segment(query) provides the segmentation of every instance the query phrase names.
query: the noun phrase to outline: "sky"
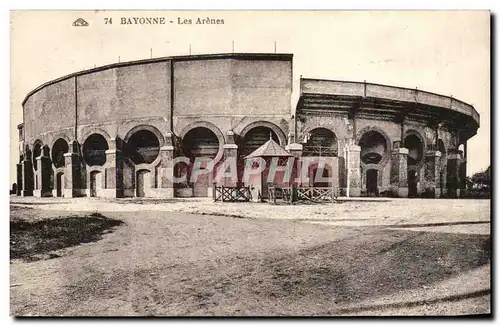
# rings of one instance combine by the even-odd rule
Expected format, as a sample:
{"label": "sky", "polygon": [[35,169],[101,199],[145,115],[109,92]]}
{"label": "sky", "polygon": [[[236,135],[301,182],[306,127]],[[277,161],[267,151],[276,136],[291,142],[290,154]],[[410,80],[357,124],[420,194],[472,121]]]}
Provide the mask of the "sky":
{"label": "sky", "polygon": [[[45,82],[78,71],[113,63],[142,59],[153,57],[182,55],[193,54],[226,53],[235,52],[274,52],[276,43],[277,53],[294,53],[294,92],[292,96],[292,108],[297,104],[299,77],[370,82],[419,89],[454,97],[474,106],[480,115],[480,126],[477,135],[468,141],[467,175],[486,169],[490,164],[490,13],[486,11],[275,11],[186,11],[38,11],[10,12],[11,41],[10,104],[10,183],[16,182],[15,165],[18,159],[18,142],[17,125],[22,122],[22,101],[28,92]],[[169,23],[162,25],[121,25],[121,17],[164,17]],[[195,25],[197,17],[223,19],[224,25]],[[72,22],[81,17],[90,24],[86,27],[73,27]],[[178,24],[179,20],[190,19],[194,24]],[[112,18],[112,24],[105,24],[105,18]]]}

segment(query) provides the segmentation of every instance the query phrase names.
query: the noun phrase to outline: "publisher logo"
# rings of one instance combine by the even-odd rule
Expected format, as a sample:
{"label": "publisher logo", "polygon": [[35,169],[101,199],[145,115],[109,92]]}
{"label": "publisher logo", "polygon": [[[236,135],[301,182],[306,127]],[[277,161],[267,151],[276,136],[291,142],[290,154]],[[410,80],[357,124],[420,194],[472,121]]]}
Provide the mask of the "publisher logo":
{"label": "publisher logo", "polygon": [[74,21],[72,25],[76,27],[80,27],[89,26],[89,23],[82,18],[78,18],[78,19]]}

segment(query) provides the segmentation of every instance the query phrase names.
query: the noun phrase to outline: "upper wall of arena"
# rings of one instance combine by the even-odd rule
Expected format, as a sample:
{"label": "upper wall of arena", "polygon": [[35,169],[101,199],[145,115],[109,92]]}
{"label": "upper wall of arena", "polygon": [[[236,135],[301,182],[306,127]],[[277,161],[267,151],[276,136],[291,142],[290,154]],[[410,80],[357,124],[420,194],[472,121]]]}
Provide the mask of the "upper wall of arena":
{"label": "upper wall of arena", "polygon": [[202,114],[206,121],[215,123],[222,131],[244,129],[246,125],[264,118],[288,132],[291,108],[290,100],[292,89],[292,54],[216,54],[154,59],[114,64],[76,73],[45,83],[28,94],[23,102],[23,138],[28,145],[39,139],[48,145],[58,137],[84,141],[83,137],[94,131],[100,130],[111,137],[123,138],[134,126],[141,124],[153,126],[162,133],[171,132],[178,134],[187,127],[196,123]]}

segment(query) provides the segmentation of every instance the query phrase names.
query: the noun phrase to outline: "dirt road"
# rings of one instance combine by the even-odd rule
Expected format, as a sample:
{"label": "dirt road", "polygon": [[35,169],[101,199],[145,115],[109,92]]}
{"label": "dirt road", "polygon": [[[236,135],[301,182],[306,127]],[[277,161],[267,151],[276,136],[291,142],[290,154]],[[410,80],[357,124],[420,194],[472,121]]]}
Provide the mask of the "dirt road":
{"label": "dirt road", "polygon": [[[484,209],[476,211],[482,215],[456,219],[444,225],[433,223],[407,223],[403,225],[327,225],[298,220],[276,219],[251,219],[160,211],[102,212],[104,216],[125,222],[99,240],[57,250],[55,258],[28,262],[18,259],[11,260],[11,315],[115,316],[128,315],[136,316],[215,315],[249,316],[302,315],[447,315],[489,313],[490,309],[490,248],[489,221],[484,218],[487,202]],[[32,209],[13,208],[11,218],[34,220],[68,215],[68,211],[42,210],[40,205],[31,205]],[[454,224],[460,226],[459,232],[451,228]]]}

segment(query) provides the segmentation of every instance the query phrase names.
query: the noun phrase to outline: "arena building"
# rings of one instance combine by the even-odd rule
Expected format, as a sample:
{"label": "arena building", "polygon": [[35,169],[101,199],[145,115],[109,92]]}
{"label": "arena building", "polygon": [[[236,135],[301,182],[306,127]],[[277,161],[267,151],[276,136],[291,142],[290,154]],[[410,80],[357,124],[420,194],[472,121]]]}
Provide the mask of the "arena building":
{"label": "arena building", "polygon": [[[191,163],[200,157],[212,159],[216,164],[229,157],[238,161],[238,184],[242,183],[242,170],[244,159],[271,140],[293,157],[316,157],[335,158],[325,172],[336,177],[327,185],[316,184],[312,177],[306,185],[335,187],[340,195],[361,196],[397,196],[458,197],[465,187],[467,140],[476,134],[479,124],[479,115],[472,106],[453,98],[419,90],[368,83],[300,78],[300,96],[296,105],[292,106],[293,54],[232,54],[178,56],[113,64],[75,73],[43,84],[29,93],[23,101],[23,123],[18,126],[20,155],[17,170],[18,196],[89,197],[202,197],[211,196],[215,179],[211,173],[201,175],[196,182],[176,182],[170,177],[193,173]],[[189,162],[175,163],[175,157],[189,157]]]}

